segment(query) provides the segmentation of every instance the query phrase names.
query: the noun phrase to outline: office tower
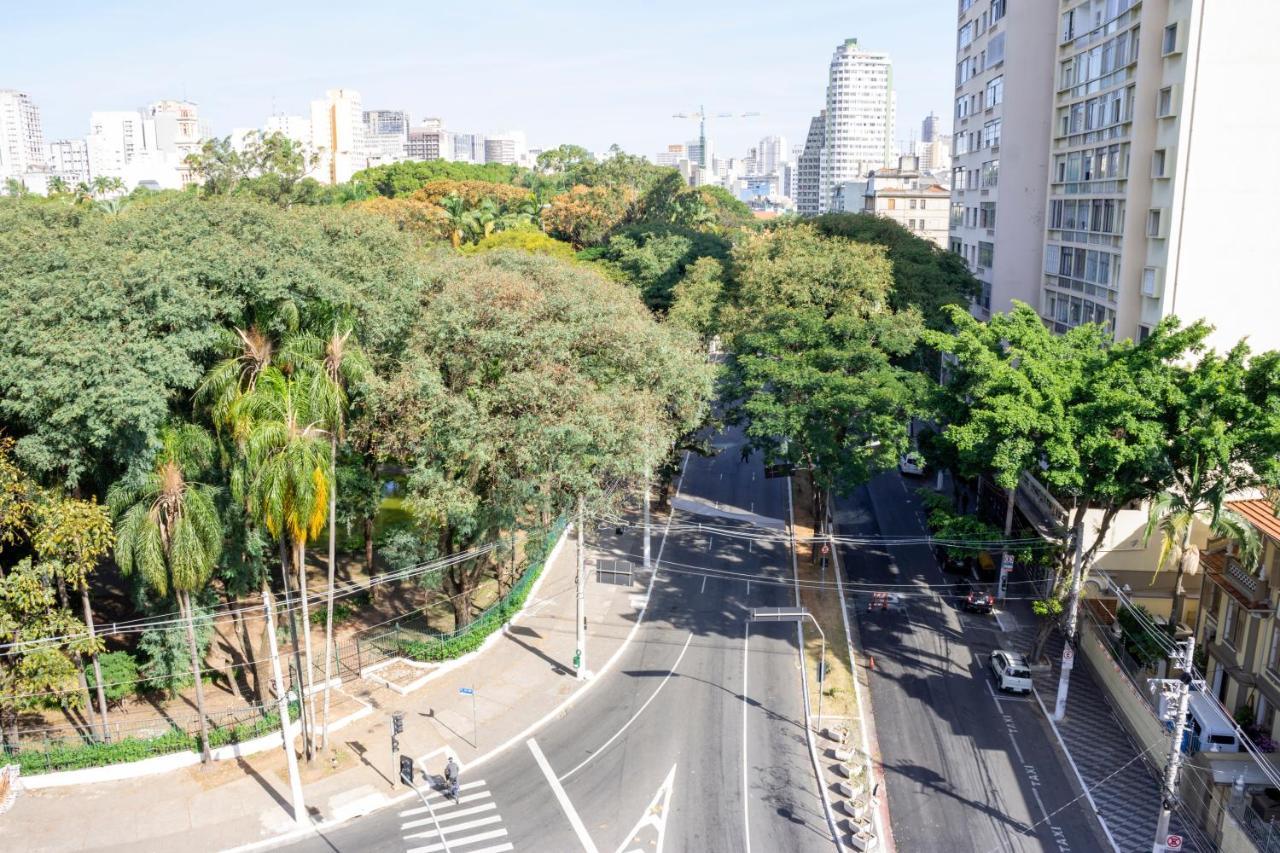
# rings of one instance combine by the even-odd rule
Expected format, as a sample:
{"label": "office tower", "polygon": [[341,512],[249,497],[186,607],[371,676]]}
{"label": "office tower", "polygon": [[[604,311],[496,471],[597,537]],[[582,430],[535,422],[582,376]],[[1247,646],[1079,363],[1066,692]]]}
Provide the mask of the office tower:
{"label": "office tower", "polygon": [[756,145],[755,174],[767,175],[781,172],[782,163],[787,162],[789,155],[785,137],[777,136],[766,136]]}
{"label": "office tower", "polygon": [[364,127],[366,151],[371,163],[387,163],[405,159],[410,127],[410,118],[407,112],[398,110],[370,110],[362,113]]}
{"label": "office tower", "polygon": [[485,138],[483,145],[485,163],[496,163],[504,165],[515,165],[525,156],[526,152],[525,138],[523,132],[514,131]]}
{"label": "office tower", "polygon": [[44,172],[46,164],[46,152],[38,107],[26,93],[6,89],[0,91],[0,181],[10,178],[22,180],[22,176],[32,173]]}
{"label": "office tower", "polygon": [[932,142],[941,135],[941,118],[932,112],[922,121],[920,143],[928,143]]}
{"label": "office tower", "polygon": [[1037,305],[1042,266],[1049,128],[1053,107],[1053,39],[1057,18],[1054,2],[1006,4],[1003,0],[962,0],[957,25],[957,68],[951,160],[950,248],[963,256],[982,287],[972,309],[980,318],[1007,309],[1014,298]]}
{"label": "office tower", "polygon": [[407,135],[405,155],[408,160],[420,161],[444,159],[449,160],[454,159],[452,134],[444,129],[442,120],[435,118],[427,118],[420,126],[410,128]]}
{"label": "office tower", "polygon": [[340,88],[326,91],[326,99],[311,101],[311,145],[319,156],[319,179],[325,182],[338,183],[348,181],[354,173],[367,166],[363,113],[360,94],[352,90]]}
{"label": "office tower", "polygon": [[824,130],[826,114],[825,109],[811,120],[804,148],[798,159],[795,182],[795,199],[797,212],[801,215],[817,215],[823,207],[820,202],[822,165],[825,158],[825,134]]}
{"label": "office tower", "polygon": [[47,146],[47,163],[50,174],[61,178],[68,187],[73,188],[80,183],[89,183],[92,179],[92,172],[90,168],[87,141],[80,139],[54,141]]}
{"label": "office tower", "polygon": [[829,209],[834,188],[840,184],[863,179],[871,170],[885,166],[893,158],[895,108],[891,63],[887,53],[862,50],[852,37],[837,47],[830,64],[826,99],[825,138],[825,156],[821,164],[819,212]]}

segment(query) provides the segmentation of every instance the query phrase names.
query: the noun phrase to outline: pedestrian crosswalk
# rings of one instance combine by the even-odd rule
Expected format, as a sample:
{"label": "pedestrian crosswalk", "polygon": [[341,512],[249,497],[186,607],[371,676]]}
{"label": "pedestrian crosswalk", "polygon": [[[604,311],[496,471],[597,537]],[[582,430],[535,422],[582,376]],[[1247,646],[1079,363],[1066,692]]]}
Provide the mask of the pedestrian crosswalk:
{"label": "pedestrian crosswalk", "polygon": [[515,849],[507,839],[508,833],[484,780],[477,780],[461,784],[457,801],[429,788],[421,788],[422,805],[400,811],[402,837],[406,844],[406,853],[501,853]]}

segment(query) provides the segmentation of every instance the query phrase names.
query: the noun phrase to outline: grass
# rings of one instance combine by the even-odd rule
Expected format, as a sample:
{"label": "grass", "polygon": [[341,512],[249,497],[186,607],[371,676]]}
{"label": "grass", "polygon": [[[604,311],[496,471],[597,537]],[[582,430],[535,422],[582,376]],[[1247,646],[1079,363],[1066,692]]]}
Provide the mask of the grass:
{"label": "grass", "polygon": [[[824,578],[830,587],[816,586],[824,580],[820,562],[819,545],[812,543],[797,543],[797,570],[801,585],[800,595],[801,603],[820,625],[826,637],[826,671],[822,686],[822,715],[830,724],[847,723],[852,734],[857,722],[858,711],[853,681],[854,676],[849,654],[849,639],[846,634],[842,602],[835,585],[834,562],[830,561]],[[808,477],[799,472],[792,480],[795,535],[799,540],[814,535],[815,525],[812,510],[812,486]],[[818,709],[818,669],[822,643],[820,634],[807,619],[804,626],[806,681],[808,686],[811,713],[816,716]]]}

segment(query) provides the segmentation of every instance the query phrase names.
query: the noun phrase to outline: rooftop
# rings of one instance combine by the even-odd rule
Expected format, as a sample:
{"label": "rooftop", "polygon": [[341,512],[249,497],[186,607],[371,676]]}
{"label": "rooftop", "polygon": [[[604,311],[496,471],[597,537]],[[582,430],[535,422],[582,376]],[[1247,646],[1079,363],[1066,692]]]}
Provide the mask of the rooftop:
{"label": "rooftop", "polygon": [[1280,517],[1277,517],[1275,506],[1267,499],[1252,499],[1228,502],[1227,507],[1242,516],[1258,529],[1261,534],[1276,541],[1280,541]]}

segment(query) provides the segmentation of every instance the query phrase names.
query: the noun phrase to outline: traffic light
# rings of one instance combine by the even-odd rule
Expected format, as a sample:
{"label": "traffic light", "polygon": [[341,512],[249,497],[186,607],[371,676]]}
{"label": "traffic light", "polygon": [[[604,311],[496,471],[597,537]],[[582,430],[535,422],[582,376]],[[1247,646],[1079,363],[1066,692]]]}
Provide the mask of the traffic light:
{"label": "traffic light", "polygon": [[400,774],[400,778],[402,782],[412,785],[414,783],[415,773],[414,761],[410,756],[399,756]]}
{"label": "traffic light", "polygon": [[392,721],[393,735],[401,734],[404,730],[404,716],[403,712],[397,712],[392,714]]}

